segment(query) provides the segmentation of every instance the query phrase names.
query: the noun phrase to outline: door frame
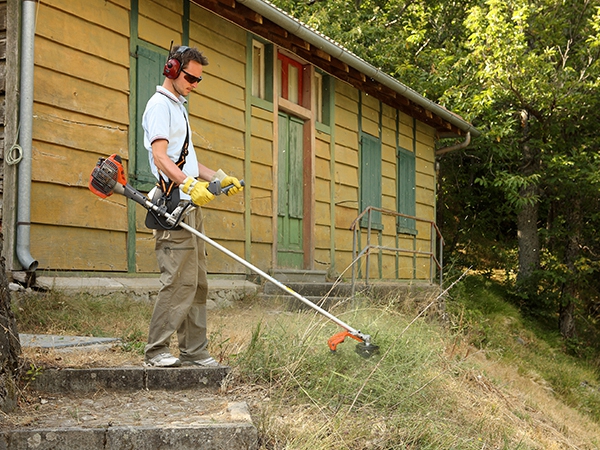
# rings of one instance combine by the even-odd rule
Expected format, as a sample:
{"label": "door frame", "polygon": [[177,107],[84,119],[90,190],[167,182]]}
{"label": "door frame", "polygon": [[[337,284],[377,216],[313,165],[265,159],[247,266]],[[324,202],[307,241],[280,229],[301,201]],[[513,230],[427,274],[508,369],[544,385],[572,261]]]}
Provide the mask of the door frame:
{"label": "door frame", "polygon": [[[278,171],[279,135],[278,131],[279,125],[278,113],[282,112],[300,119],[304,120],[303,135],[304,192],[303,245],[304,256],[303,269],[312,270],[314,265],[315,194],[315,169],[316,121],[313,113],[315,106],[315,99],[311,98],[314,91],[314,67],[304,62],[302,74],[303,104],[299,105],[276,95],[274,100],[275,106],[273,114],[274,120],[274,126],[273,155],[274,159],[273,176],[277,177]],[[278,232],[277,215],[278,195],[275,181],[273,200],[273,242],[272,255],[273,267],[277,269],[277,252]],[[279,92],[279,76],[274,76],[274,92]],[[277,52],[273,52],[274,66],[277,67]]]}

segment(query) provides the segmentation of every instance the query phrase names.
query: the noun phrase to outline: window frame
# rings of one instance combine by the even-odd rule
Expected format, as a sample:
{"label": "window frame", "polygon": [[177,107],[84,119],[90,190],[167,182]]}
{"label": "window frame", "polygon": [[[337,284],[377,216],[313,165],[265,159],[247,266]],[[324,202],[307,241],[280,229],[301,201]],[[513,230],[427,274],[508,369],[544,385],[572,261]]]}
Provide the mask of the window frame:
{"label": "window frame", "polygon": [[[277,72],[279,77],[279,96],[284,99],[296,105],[303,106],[303,97],[304,67],[305,65],[278,51],[277,58],[278,65]],[[290,78],[290,72],[289,67],[291,66],[297,69],[297,101],[290,100],[289,86]]]}
{"label": "window frame", "polygon": [[[249,32],[247,38],[247,61],[248,69],[247,74],[248,78],[248,88],[251,105],[272,112],[273,110],[273,97],[274,63],[273,56],[274,48],[273,44]],[[262,45],[264,49],[262,61],[261,72],[264,84],[264,98],[253,95],[254,83],[254,67],[253,63],[254,57],[254,43]]]}

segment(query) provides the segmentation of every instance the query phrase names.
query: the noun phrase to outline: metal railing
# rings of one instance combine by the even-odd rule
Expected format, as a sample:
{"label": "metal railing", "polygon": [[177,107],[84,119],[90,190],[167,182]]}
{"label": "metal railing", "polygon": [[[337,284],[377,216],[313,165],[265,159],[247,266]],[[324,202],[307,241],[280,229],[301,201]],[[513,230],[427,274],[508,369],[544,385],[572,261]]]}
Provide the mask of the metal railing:
{"label": "metal railing", "polygon": [[[437,272],[439,279],[439,285],[442,286],[443,280],[443,252],[444,240],[435,222],[385,209],[369,206],[354,220],[350,228],[353,232],[352,287],[353,295],[357,274],[357,264],[362,257],[366,255],[365,283],[369,284],[370,264],[370,256],[373,251],[379,251],[380,258],[383,251],[395,252],[397,256],[402,253],[413,255],[413,279],[416,279],[416,261],[418,257],[427,257],[430,261],[429,283],[433,283]],[[381,245],[383,236],[383,229],[374,229],[372,212],[380,212],[381,214],[395,217],[395,233],[387,236],[394,237],[397,245],[400,236],[404,237],[412,235],[413,249]],[[398,218],[404,218],[429,224],[430,228],[429,250],[416,250],[417,235],[398,231]],[[358,252],[361,234],[366,230],[367,244]],[[373,231],[377,231],[379,245],[371,245],[371,239]],[[367,226],[361,225],[361,220],[367,215]],[[399,278],[398,266],[396,268],[395,278]],[[380,260],[380,275],[382,264]],[[436,258],[436,249],[439,254]]]}

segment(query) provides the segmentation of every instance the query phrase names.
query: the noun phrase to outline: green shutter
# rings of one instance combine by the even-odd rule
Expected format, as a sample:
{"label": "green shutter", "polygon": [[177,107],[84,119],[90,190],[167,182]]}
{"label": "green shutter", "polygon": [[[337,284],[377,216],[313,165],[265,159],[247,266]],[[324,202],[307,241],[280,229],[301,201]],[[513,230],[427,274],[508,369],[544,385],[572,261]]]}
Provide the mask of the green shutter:
{"label": "green shutter", "polygon": [[290,117],[289,126],[289,146],[290,150],[289,161],[289,214],[291,218],[303,219],[303,194],[304,190],[303,181],[304,176],[303,167],[303,131],[304,121],[295,117]]}
{"label": "green shutter", "polygon": [[[398,212],[404,214],[414,216],[416,215],[416,176],[415,157],[414,153],[402,148],[398,148]],[[412,234],[416,234],[416,227],[415,220],[402,217],[398,217],[398,232]]]}
{"label": "green shutter", "polygon": [[[379,139],[367,134],[361,134],[361,141],[361,212],[369,206],[381,207],[381,202],[382,192],[381,186],[382,182],[381,157],[381,143]],[[382,229],[381,212],[373,212],[371,216],[371,224],[373,228]],[[366,215],[361,222],[361,226],[368,226],[368,218]]]}
{"label": "green shutter", "polygon": [[137,74],[136,107],[136,121],[135,125],[136,141],[136,156],[135,160],[136,164],[133,186],[142,191],[146,191],[150,190],[157,180],[152,173],[149,165],[148,152],[144,146],[144,133],[142,125],[142,118],[146,104],[149,99],[156,91],[156,86],[162,84],[163,78],[163,69],[167,55],[166,51],[160,52],[151,50],[147,48],[138,46],[137,51]]}

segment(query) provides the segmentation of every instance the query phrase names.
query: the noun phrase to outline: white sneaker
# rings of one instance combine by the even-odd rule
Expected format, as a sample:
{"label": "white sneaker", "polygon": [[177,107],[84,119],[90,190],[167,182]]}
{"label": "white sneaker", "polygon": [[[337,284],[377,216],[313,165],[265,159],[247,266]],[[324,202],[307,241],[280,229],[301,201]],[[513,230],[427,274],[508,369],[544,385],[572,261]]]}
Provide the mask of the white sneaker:
{"label": "white sneaker", "polygon": [[181,361],[169,353],[162,353],[144,362],[144,366],[163,367],[177,367],[181,366]]}
{"label": "white sneaker", "polygon": [[216,367],[214,368],[223,367],[212,357],[210,357],[202,360],[190,361],[184,361],[185,364],[191,364],[200,366],[205,367]]}

